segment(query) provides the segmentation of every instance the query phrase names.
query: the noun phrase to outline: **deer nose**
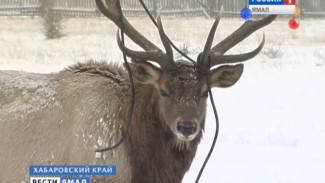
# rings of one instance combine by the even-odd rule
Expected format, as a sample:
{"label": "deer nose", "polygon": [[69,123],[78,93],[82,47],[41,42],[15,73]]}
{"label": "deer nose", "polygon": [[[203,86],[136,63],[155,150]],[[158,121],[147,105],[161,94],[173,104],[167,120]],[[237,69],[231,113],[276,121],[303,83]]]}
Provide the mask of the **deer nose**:
{"label": "deer nose", "polygon": [[192,122],[179,122],[177,126],[177,130],[182,134],[185,136],[189,136],[196,132],[197,128],[197,124]]}

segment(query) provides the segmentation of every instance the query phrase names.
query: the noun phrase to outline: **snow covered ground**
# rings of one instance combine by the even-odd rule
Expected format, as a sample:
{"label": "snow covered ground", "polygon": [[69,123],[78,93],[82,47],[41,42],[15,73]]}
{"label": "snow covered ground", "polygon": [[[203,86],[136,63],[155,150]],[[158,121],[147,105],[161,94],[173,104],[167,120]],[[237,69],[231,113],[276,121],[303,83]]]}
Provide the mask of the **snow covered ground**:
{"label": "snow covered ground", "polygon": [[[220,131],[217,145],[201,182],[212,182],[231,183],[240,182],[249,183],[253,182],[274,183],[302,183],[311,182],[320,183],[325,182],[325,107],[325,68],[310,67],[306,65],[278,68],[246,67],[246,72],[237,85],[230,89],[218,90],[214,91],[220,119]],[[213,113],[209,107],[206,135],[203,142],[199,148],[198,154],[190,172],[183,182],[190,182],[194,178],[213,139],[214,127]]]}
{"label": "snow covered ground", "polygon": [[[266,37],[266,44],[262,53],[246,64],[243,76],[235,86],[227,89],[213,89],[220,121],[220,132],[216,147],[201,180],[202,183],[261,183],[304,183],[308,182],[319,183],[325,182],[325,53],[325,36],[324,32],[325,20],[307,20],[301,21],[301,27],[293,32],[287,25],[287,20],[279,20],[255,34],[229,52],[236,53],[252,50],[257,44],[264,30]],[[116,27],[104,18],[82,18],[65,20],[63,25],[66,36],[58,40],[45,40],[41,30],[40,19],[0,17],[0,69],[11,69],[45,73],[57,71],[71,64],[89,59],[116,61],[121,60],[121,54],[116,45],[115,36]],[[185,46],[193,57],[201,51],[213,20],[208,20],[201,18],[192,19],[163,19],[165,29],[178,46]],[[191,168],[184,178],[184,183],[193,183],[201,165],[208,151],[213,138],[215,124],[213,114],[209,103],[206,129],[203,140],[198,149],[197,155]],[[154,42],[160,44],[157,32],[149,21],[138,18],[132,18],[131,22]],[[216,35],[216,41],[220,40],[240,25],[244,21],[237,19],[223,19]],[[276,51],[279,46],[281,51]]]}

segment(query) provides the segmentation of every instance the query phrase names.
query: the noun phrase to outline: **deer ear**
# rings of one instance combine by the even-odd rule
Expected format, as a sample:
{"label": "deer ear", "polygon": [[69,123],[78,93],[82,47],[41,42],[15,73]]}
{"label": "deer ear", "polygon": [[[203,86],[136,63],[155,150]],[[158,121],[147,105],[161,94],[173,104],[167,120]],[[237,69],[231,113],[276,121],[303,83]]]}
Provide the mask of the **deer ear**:
{"label": "deer ear", "polygon": [[[158,82],[161,72],[157,67],[150,63],[146,62],[142,62],[140,63],[129,63],[130,68],[134,78],[138,81],[142,83],[151,84],[155,85]],[[123,65],[125,68],[125,63]]]}
{"label": "deer ear", "polygon": [[233,65],[229,65],[221,66],[211,71],[210,80],[210,85],[213,87],[219,87],[224,88],[229,87],[233,85],[238,81],[241,76],[243,72],[244,67],[243,64],[239,64],[232,66]]}

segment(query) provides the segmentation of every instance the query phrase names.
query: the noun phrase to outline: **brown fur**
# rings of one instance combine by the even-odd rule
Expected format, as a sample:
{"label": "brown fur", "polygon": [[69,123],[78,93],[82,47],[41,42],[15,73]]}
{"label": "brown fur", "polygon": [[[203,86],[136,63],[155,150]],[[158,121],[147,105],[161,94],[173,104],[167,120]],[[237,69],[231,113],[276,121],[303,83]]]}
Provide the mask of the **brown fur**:
{"label": "brown fur", "polygon": [[121,146],[111,151],[95,154],[94,149],[115,144],[121,137],[129,108],[129,82],[126,72],[119,67],[102,63],[89,62],[85,64],[79,64],[58,73],[45,75],[11,71],[0,71],[0,163],[0,180],[6,182],[29,182],[28,166],[32,164],[82,164],[86,165],[97,164],[117,164],[117,176],[107,177],[93,177],[91,182],[127,182],[138,183],[153,182],[157,183],[180,182],[189,168],[195,154],[197,146],[201,137],[201,133],[189,143],[189,148],[175,148],[175,138],[161,116],[157,98],[158,93],[152,85],[142,84],[135,81],[136,97],[136,103],[130,138],[125,141]]}

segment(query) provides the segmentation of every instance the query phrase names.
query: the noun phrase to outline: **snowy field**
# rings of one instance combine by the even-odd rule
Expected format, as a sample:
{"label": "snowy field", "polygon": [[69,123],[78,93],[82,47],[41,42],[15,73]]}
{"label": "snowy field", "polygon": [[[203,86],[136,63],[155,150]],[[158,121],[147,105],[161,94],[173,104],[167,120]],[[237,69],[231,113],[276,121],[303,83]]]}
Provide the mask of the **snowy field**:
{"label": "snowy field", "polygon": [[[243,76],[234,87],[226,89],[213,89],[220,120],[220,130],[218,142],[201,180],[202,183],[325,183],[325,47],[324,20],[302,20],[299,30],[291,30],[287,25],[288,20],[278,20],[271,25],[259,31],[233,49],[228,53],[241,53],[251,50],[258,45],[264,31],[266,35],[266,42],[263,53],[245,64],[245,70]],[[64,30],[65,36],[57,40],[46,40],[41,31],[40,19],[0,17],[0,69],[7,69],[46,73],[58,71],[69,65],[91,59],[121,62],[121,55],[115,40],[116,27],[106,19],[97,17],[91,18],[68,19],[64,21]],[[193,58],[202,50],[207,35],[213,21],[201,18],[187,19],[168,19],[164,18],[163,21],[166,31],[179,47],[187,48]],[[184,178],[184,183],[193,183],[201,165],[208,151],[213,138],[215,123],[210,103],[208,109],[207,123],[203,140],[198,149],[197,155],[191,168]],[[154,42],[160,45],[158,33],[149,21],[138,18],[131,18],[131,22]],[[216,41],[220,40],[237,28],[244,21],[237,19],[223,19],[217,31]]]}

